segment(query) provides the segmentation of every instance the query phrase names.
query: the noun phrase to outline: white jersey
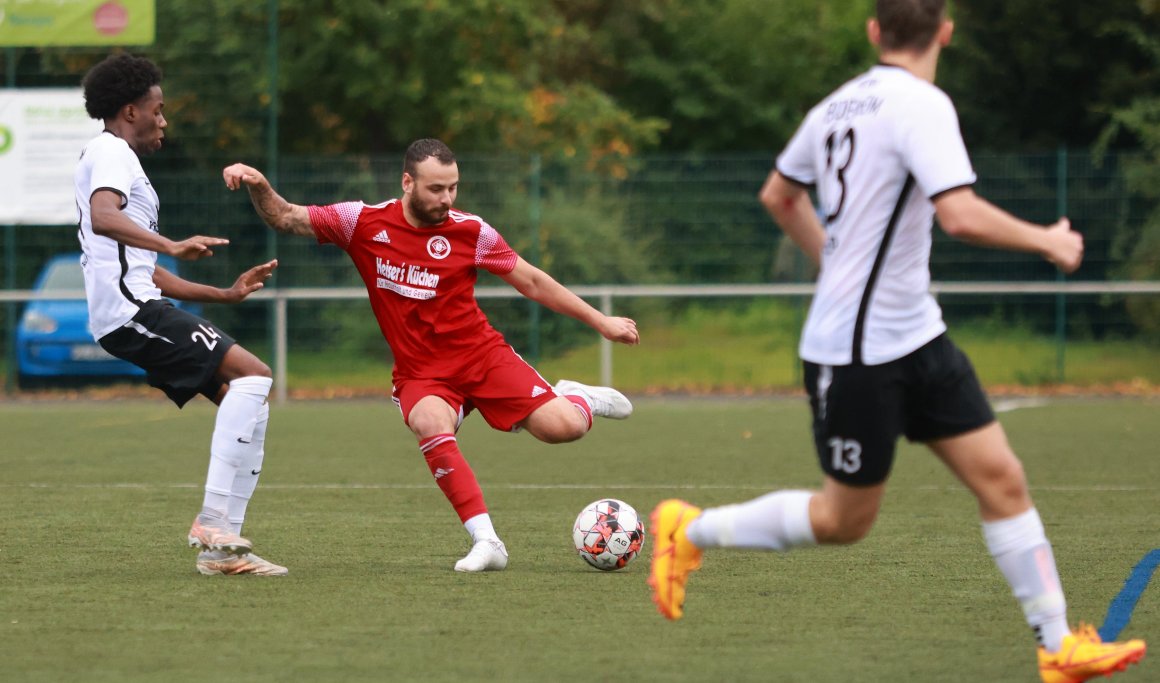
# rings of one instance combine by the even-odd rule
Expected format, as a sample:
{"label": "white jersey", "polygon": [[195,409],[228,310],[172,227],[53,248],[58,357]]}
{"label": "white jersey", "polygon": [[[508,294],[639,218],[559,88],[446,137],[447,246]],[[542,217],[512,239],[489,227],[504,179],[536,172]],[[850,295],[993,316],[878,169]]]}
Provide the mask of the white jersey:
{"label": "white jersey", "polygon": [[76,204],[80,213],[78,236],[84,254],[81,260],[84,276],[91,332],[97,340],[129,321],[138,312],[141,302],[163,298],[160,291],[153,279],[157,256],[153,251],[125,246],[112,239],[93,234],[90,199],[97,190],[112,190],[120,195],[122,212],[143,230],[158,232],[159,199],[144,172],[138,157],[125,141],[106,131],[89,142],[83,150],[74,175]]}
{"label": "white jersey", "polygon": [[827,235],[817,287],[798,349],[803,360],[826,365],[881,364],[903,357],[946,331],[940,310],[929,290],[929,262],[934,198],[946,191],[973,184],[976,178],[963,143],[954,106],[945,92],[899,67],[878,65],[838,89],[812,109],[776,162],[778,173],[805,186],[815,186]]}

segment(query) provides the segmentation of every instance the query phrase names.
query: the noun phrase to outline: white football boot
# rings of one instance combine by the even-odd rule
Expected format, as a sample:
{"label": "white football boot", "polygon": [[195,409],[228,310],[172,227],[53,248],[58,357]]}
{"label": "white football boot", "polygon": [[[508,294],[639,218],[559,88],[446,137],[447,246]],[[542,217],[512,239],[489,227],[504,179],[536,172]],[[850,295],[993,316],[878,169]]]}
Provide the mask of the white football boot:
{"label": "white football boot", "polygon": [[204,515],[200,514],[195,518],[188,535],[188,542],[190,546],[206,551],[224,551],[234,555],[244,555],[252,549],[252,543],[229,528],[228,523],[223,520],[212,520]]}
{"label": "white football boot", "polygon": [[206,575],[243,575],[266,576],[284,576],[289,573],[287,568],[268,561],[252,553],[246,553],[242,555],[235,555],[222,551],[203,551],[198,554],[196,566],[199,573]]}
{"label": "white football boot", "polygon": [[627,418],[633,413],[633,407],[629,399],[620,392],[610,387],[592,386],[569,380],[562,379],[555,384],[554,391],[561,396],[572,395],[577,395],[585,399],[591,408],[594,415],[607,418],[622,420]]}
{"label": "white football boot", "polygon": [[505,545],[498,539],[484,540],[475,543],[467,555],[455,564],[454,569],[460,572],[470,572],[497,571],[505,569],[508,563],[508,555]]}

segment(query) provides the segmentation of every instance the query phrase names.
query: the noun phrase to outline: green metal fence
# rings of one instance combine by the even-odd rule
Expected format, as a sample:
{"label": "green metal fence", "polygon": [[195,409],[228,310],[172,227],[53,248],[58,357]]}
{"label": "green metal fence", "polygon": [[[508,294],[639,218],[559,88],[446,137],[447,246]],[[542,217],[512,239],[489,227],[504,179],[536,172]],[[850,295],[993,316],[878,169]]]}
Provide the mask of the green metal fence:
{"label": "green metal fence", "polygon": [[[799,253],[784,241],[755,198],[776,154],[773,141],[769,149],[748,154],[639,156],[614,178],[581,167],[546,163],[528,154],[480,155],[460,149],[460,208],[483,216],[524,256],[569,285],[705,285],[809,282],[812,274]],[[206,122],[181,121],[180,92],[167,88],[171,121],[166,149],[143,161],[161,198],[161,232],[172,237],[204,234],[228,237],[232,244],[210,260],[187,264],[186,277],[226,286],[240,271],[273,255],[281,260],[274,288],[362,286],[344,253],[308,240],[276,236],[257,220],[244,193],[226,192],[220,174],[222,166],[240,160],[264,169],[291,202],[319,204],[354,199],[375,203],[400,194],[401,156],[295,156],[270,145],[279,138],[268,109],[257,104],[240,110],[230,125],[253,131],[252,143],[221,150]],[[1131,246],[1153,208],[1125,187],[1123,168],[1134,156],[1120,153],[1096,160],[1088,150],[1055,149],[1031,156],[975,152],[978,193],[1018,215],[1042,223],[1066,213],[1086,238],[1086,261],[1070,281],[1113,282],[1124,280]],[[1050,343],[1016,380],[1028,383],[1084,379],[1069,374],[1073,346],[1099,343],[1123,356],[1157,349],[1160,310],[1155,293],[1104,293],[997,296],[993,293],[948,295],[942,299],[953,330],[1013,330]],[[319,357],[331,352],[381,360],[387,353],[364,301],[301,300],[287,304],[290,357]],[[550,364],[595,344],[591,333],[518,299],[488,299],[484,304],[489,316],[523,354]],[[1059,274],[1034,256],[983,250],[951,241],[936,230],[931,276],[938,282],[1061,282]],[[53,254],[78,250],[74,226],[0,226],[0,282],[6,291],[29,289],[42,264]],[[75,86],[102,50],[8,51],[3,54],[6,83],[22,87]],[[616,303],[618,309],[675,331],[706,307],[745,315],[754,299],[745,297],[635,297]],[[270,301],[257,301],[235,307],[206,307],[206,315],[253,348],[272,354],[276,342]],[[795,295],[784,300],[792,316],[773,315],[770,326],[785,326],[768,345],[787,350],[786,373],[771,379],[749,375],[755,388],[790,386],[797,382],[791,355],[805,299]],[[200,83],[205,91],[228,91],[209,65],[167,71],[167,81]],[[2,358],[9,358],[20,304],[0,305]],[[1129,367],[1090,379],[1094,382],[1131,381],[1140,372]],[[676,389],[665,376],[632,378],[642,388]],[[1012,374],[996,366],[995,382],[1006,382]],[[748,382],[744,373],[720,385]],[[499,281],[485,276],[480,285],[495,286]],[[291,138],[293,131],[281,131],[282,146]]]}
{"label": "green metal fence", "polygon": [[[755,196],[770,167],[772,152],[748,155],[642,157],[623,180],[594,176],[581,169],[546,167],[530,156],[461,156],[460,207],[485,217],[526,257],[569,285],[729,285],[809,282],[811,271],[759,207]],[[219,177],[222,163],[185,165],[177,153],[145,161],[162,200],[162,231],[170,237],[207,234],[229,237],[231,244],[211,259],[184,265],[189,278],[226,286],[242,270],[274,253],[280,260],[277,288],[362,287],[357,275],[342,251],[301,238],[277,237],[258,221],[244,193],[228,193]],[[1085,235],[1088,259],[1071,281],[1116,282],[1124,263],[1122,241],[1137,228],[1148,210],[1125,191],[1119,169],[1123,156],[1094,163],[1087,152],[1060,152],[1038,156],[975,155],[980,193],[1019,214],[1044,223],[1065,212]],[[997,296],[994,292],[958,293],[941,297],[953,329],[1018,330],[1017,341],[1033,335],[1049,343],[1013,381],[1034,384],[1082,379],[1067,376],[1067,345],[1107,341],[1153,348],[1142,321],[1153,314],[1155,294],[1110,292],[1079,295],[1043,294]],[[326,203],[354,198],[373,203],[399,195],[399,158],[284,158],[279,169],[280,191],[295,203]],[[336,355],[335,363],[348,363],[350,354],[382,360],[387,353],[364,301],[295,300],[286,308],[290,357]],[[939,282],[1055,283],[1061,280],[1054,270],[1033,256],[976,249],[937,235],[931,274]],[[540,312],[524,300],[486,299],[487,313],[519,350],[531,358],[552,360],[594,342],[593,335],[572,321]],[[53,254],[77,250],[75,226],[6,226],[1,260],[7,289],[29,289],[42,263]],[[753,297],[679,297],[618,299],[615,306],[665,328],[698,307],[744,311]],[[233,307],[207,306],[205,314],[251,347],[271,353],[275,344],[269,301]],[[792,352],[797,329],[777,333],[790,354],[784,381],[760,380],[759,390],[796,384]],[[6,358],[18,307],[8,304],[2,317]],[[640,387],[679,390],[663,377],[639,377]],[[1125,368],[1125,376],[1091,376],[1091,382],[1131,381],[1137,371]],[[796,295],[785,300],[800,311],[805,300]],[[800,316],[770,323],[800,325]],[[720,389],[746,381],[742,378],[722,381]],[[996,373],[996,382],[1007,383],[1012,376]],[[482,286],[503,284],[485,276]]]}

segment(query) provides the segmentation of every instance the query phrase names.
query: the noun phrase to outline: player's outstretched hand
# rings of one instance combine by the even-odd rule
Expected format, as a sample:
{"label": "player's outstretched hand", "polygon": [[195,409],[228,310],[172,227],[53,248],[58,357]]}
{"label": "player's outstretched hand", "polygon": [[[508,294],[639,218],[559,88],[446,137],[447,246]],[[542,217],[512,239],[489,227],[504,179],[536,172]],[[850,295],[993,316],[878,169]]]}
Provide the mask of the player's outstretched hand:
{"label": "player's outstretched hand", "polygon": [[223,178],[228,189],[233,190],[237,190],[244,184],[252,186],[263,184],[266,180],[262,173],[251,167],[240,163],[236,163],[223,169]]}
{"label": "player's outstretched hand", "polygon": [[606,316],[603,320],[600,330],[601,334],[609,340],[631,345],[639,344],[639,334],[634,320],[628,318],[618,317],[610,317]]}
{"label": "player's outstretched hand", "polygon": [[229,245],[229,239],[203,236],[198,235],[175,243],[171,255],[182,260],[196,260],[214,255],[211,247]]}
{"label": "player's outstretched hand", "polygon": [[1063,272],[1069,274],[1077,270],[1082,262],[1084,250],[1082,234],[1071,229],[1070,220],[1064,217],[1046,229],[1047,245],[1045,252],[1045,258]]}
{"label": "player's outstretched hand", "polygon": [[227,290],[226,302],[231,303],[241,302],[251,294],[263,288],[265,281],[269,279],[278,264],[277,260],[270,261],[253,267],[239,275],[233,286]]}

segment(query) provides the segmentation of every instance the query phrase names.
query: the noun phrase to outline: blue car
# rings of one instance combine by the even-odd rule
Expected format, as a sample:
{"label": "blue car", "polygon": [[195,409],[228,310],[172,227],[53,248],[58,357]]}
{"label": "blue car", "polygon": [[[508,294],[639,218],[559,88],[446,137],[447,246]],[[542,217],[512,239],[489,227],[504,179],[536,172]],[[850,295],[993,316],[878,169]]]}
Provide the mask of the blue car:
{"label": "blue car", "polygon": [[[19,384],[24,387],[44,385],[56,380],[84,380],[138,378],[144,377],[144,371],[132,364],[116,358],[109,354],[93,340],[89,327],[87,304],[84,299],[64,300],[43,299],[29,302],[18,325],[16,339]],[[80,252],[54,256],[45,265],[36,280],[33,290],[46,293],[70,291],[79,292],[84,290],[83,273],[80,264]],[[172,272],[176,272],[176,259],[159,254],[158,265]]]}

